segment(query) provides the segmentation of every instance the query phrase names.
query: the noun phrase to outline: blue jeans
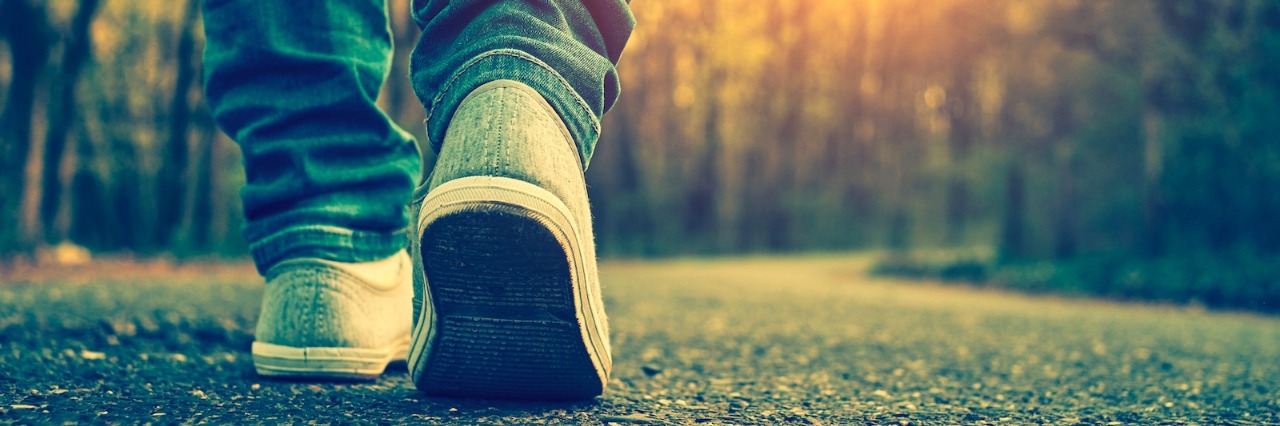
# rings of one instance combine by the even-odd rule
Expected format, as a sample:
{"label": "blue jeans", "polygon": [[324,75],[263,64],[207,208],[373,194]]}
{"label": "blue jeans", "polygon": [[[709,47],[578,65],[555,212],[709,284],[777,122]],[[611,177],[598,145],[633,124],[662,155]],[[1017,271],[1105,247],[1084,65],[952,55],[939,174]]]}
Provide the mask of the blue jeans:
{"label": "blue jeans", "polygon": [[[282,0],[204,0],[205,45],[204,60],[206,97],[217,123],[242,149],[248,182],[240,191],[247,222],[243,230],[260,273],[289,258],[317,257],[346,263],[385,259],[406,246],[407,203],[422,170],[415,141],[376,106],[377,95],[390,69],[391,39],[384,0],[350,0],[295,3]],[[427,132],[432,147],[438,150],[456,107],[473,88],[497,79],[518,80],[538,90],[565,120],[586,165],[599,136],[599,118],[614,104],[620,90],[615,65],[635,22],[624,0],[412,0],[414,18],[424,31],[411,57],[410,77],[415,92],[428,111]]]}

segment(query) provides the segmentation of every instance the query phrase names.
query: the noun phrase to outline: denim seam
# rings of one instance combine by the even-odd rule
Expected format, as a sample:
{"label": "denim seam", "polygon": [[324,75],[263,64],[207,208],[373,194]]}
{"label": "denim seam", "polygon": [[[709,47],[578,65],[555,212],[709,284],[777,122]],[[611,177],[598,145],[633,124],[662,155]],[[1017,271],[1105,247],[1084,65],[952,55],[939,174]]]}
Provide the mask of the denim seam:
{"label": "denim seam", "polygon": [[[556,80],[567,90],[578,105],[591,119],[592,137],[599,137],[601,129],[599,121],[586,102],[561,75],[549,66],[535,57],[513,49],[499,49],[482,54],[470,60],[461,67],[445,84],[432,102],[431,107],[424,120],[424,124],[428,125],[438,105],[443,99],[455,82],[473,66],[485,59],[496,56],[506,56],[527,61],[536,65],[555,76]],[[575,141],[580,145],[584,141]]]}

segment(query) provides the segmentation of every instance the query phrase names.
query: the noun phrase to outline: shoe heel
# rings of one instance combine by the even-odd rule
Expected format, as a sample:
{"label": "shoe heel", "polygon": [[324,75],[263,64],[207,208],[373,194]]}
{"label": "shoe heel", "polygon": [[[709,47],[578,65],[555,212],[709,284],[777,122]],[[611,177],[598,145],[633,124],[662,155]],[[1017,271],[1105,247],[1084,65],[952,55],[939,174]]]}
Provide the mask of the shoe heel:
{"label": "shoe heel", "polygon": [[423,336],[415,336],[415,352],[424,359],[413,361],[415,382],[421,390],[434,395],[508,399],[575,400],[601,395],[607,378],[607,350],[600,350],[600,330],[582,305],[586,299],[580,280],[582,270],[577,252],[562,228],[538,209],[522,207],[519,202],[495,201],[495,194],[480,194],[475,201],[458,201],[467,197],[449,197],[452,201],[434,204],[444,212],[431,215],[420,227],[420,257],[435,318],[428,351]]}

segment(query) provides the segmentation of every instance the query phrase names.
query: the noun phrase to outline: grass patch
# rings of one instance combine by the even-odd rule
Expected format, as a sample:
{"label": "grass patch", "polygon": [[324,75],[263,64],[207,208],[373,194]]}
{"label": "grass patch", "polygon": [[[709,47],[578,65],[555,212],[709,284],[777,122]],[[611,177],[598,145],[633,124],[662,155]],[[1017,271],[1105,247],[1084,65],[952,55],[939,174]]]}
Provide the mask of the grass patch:
{"label": "grass patch", "polygon": [[1002,288],[1032,293],[1052,293],[1103,297],[1120,300],[1135,300],[1198,305],[1215,308],[1233,308],[1280,314],[1280,259],[1242,250],[1234,253],[1190,254],[1151,259],[1098,255],[1059,261],[1040,261],[996,262],[992,256],[979,253],[945,252],[905,253],[892,254],[879,261],[871,270],[875,275],[937,280]]}

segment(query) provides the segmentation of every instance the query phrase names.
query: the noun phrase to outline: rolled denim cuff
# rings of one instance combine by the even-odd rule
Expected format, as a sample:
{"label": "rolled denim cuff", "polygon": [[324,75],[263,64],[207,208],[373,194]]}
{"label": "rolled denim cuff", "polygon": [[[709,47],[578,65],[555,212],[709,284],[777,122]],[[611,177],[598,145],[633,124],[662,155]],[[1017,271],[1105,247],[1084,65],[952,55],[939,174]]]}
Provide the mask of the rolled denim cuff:
{"label": "rolled denim cuff", "polygon": [[405,248],[408,242],[406,229],[389,233],[358,231],[338,227],[322,225],[308,225],[291,227],[255,240],[250,240],[251,254],[259,273],[265,276],[271,267],[283,260],[298,258],[317,258],[339,262],[364,262],[384,259]]}
{"label": "rolled denim cuff", "polygon": [[592,111],[589,105],[573,88],[567,80],[544,62],[525,52],[513,49],[499,49],[486,52],[468,61],[451,76],[429,107],[426,122],[427,132],[432,148],[438,152],[447,132],[449,124],[460,103],[474,89],[488,82],[504,79],[518,81],[531,87],[541,94],[556,111],[568,129],[576,144],[583,167],[587,166],[600,132],[600,119]]}

